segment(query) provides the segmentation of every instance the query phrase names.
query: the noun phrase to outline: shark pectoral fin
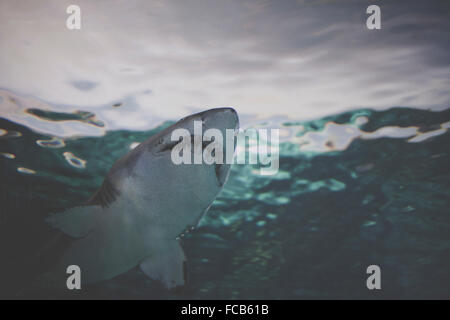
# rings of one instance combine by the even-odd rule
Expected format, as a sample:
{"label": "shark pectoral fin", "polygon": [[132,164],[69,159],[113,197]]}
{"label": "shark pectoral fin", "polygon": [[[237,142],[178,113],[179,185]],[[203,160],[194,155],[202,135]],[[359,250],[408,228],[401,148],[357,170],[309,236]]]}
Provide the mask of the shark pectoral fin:
{"label": "shark pectoral fin", "polygon": [[96,223],[98,215],[102,209],[100,206],[80,206],[78,207],[71,208],[59,213],[53,214],[46,219],[46,222],[50,224],[55,228],[60,230],[69,236],[77,238],[84,237],[93,229]]}
{"label": "shark pectoral fin", "polygon": [[186,259],[182,248],[177,240],[166,240],[166,243],[162,244],[160,250],[143,260],[140,264],[141,270],[150,278],[161,281],[167,289],[171,289],[175,287],[185,285],[185,265]]}

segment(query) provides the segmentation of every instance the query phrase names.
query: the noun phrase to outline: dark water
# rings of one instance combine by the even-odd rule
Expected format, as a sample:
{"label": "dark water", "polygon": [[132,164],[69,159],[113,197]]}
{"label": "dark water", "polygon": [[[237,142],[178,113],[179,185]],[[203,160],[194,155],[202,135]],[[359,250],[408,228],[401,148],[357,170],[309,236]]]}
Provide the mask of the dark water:
{"label": "dark water", "polygon": [[[81,203],[94,192],[115,160],[128,151],[131,143],[143,141],[169,123],[148,132],[112,131],[103,136],[56,140],[4,119],[0,119],[0,172],[2,272],[0,290],[1,297],[124,298],[180,299],[184,298],[227,299],[384,298],[450,298],[450,136],[446,129],[450,120],[450,110],[439,112],[422,111],[404,108],[394,108],[386,111],[359,110],[308,122],[280,124],[289,135],[280,146],[280,173],[274,176],[260,176],[248,165],[234,165],[228,182],[199,227],[182,241],[188,260],[188,284],[181,289],[166,292],[159,283],[149,279],[137,268],[109,281],[85,287],[79,292],[54,293],[42,288],[31,288],[32,279],[51,261],[33,261],[36,252],[51,236],[51,231],[41,222],[50,212]],[[379,265],[382,273],[382,290],[375,292],[366,288],[366,268],[373,264]],[[316,137],[319,141],[327,131],[320,150],[315,152],[303,146],[307,137]],[[341,144],[344,134],[352,136],[356,130],[363,132],[385,132],[384,136],[354,137]],[[389,132],[403,132],[400,128],[413,127],[416,133],[394,138]],[[366,119],[355,125],[357,117]]]}

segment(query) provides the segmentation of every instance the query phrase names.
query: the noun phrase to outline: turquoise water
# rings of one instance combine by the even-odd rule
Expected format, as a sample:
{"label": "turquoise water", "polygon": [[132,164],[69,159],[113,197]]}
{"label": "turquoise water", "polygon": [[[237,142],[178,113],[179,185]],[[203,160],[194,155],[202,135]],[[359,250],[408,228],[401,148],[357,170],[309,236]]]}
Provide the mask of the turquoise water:
{"label": "turquoise water", "polygon": [[[52,256],[33,261],[34,254],[51,236],[51,230],[42,223],[49,213],[84,202],[99,186],[114,161],[129,151],[132,144],[143,141],[172,122],[166,122],[149,131],[108,131],[102,136],[64,139],[39,133],[5,118],[0,118],[0,167],[2,282],[0,295],[6,297],[120,298],[197,299],[297,299],[322,298],[450,298],[450,199],[449,132],[450,110],[435,112],[403,108],[393,108],[385,111],[358,110],[311,121],[269,122],[261,125],[280,127],[282,140],[280,147],[280,172],[273,176],[260,176],[251,165],[234,165],[228,182],[197,229],[182,240],[188,261],[188,284],[183,288],[171,291],[164,290],[159,283],[147,278],[136,268],[112,280],[83,288],[80,292],[54,292],[34,286],[32,279],[52,263]],[[48,122],[67,121],[81,121],[93,126],[102,126],[102,122],[89,113],[66,115],[34,109],[28,112]],[[366,268],[372,264],[380,265],[382,274],[382,291],[373,292],[366,288]]]}

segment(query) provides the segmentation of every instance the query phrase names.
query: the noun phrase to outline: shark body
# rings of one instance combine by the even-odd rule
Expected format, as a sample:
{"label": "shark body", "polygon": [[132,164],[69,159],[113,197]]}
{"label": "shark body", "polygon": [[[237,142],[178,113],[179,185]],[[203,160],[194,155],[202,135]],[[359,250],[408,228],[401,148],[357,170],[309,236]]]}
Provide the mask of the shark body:
{"label": "shark body", "polygon": [[171,151],[175,143],[171,139],[172,131],[179,128],[186,129],[193,134],[194,121],[202,121],[203,132],[210,128],[219,129],[225,135],[226,129],[238,130],[239,122],[236,112],[230,108],[220,108],[209,110],[186,117],[140,144],[123,157],[116,161],[106,177],[101,187],[86,204],[50,216],[47,220],[51,225],[74,239],[69,247],[63,254],[56,266],[50,273],[66,277],[66,268],[70,265],[80,266],[83,283],[93,283],[112,278],[139,265],[142,271],[151,278],[161,281],[168,289],[185,284],[184,270],[186,258],[177,237],[188,228],[196,226],[224,185],[229,175],[230,164],[174,164],[171,160]]}

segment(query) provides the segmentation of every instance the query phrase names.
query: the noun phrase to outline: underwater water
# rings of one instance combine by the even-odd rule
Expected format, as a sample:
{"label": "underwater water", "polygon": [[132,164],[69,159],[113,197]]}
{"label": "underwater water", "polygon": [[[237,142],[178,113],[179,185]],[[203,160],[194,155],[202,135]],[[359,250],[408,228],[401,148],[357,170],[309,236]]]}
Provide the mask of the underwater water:
{"label": "underwater water", "polygon": [[[450,298],[450,137],[449,132],[450,110],[436,112],[404,108],[393,108],[385,111],[357,110],[310,121],[266,123],[262,126],[280,128],[280,171],[274,176],[260,176],[252,165],[234,165],[227,183],[198,227],[181,241],[187,257],[187,286],[167,292],[160,283],[146,277],[137,267],[111,280],[88,286],[77,292],[49,292],[45,288],[33,287],[32,278],[42,270],[32,256],[49,237],[50,231],[42,222],[48,214],[83,202],[100,186],[104,177],[116,159],[128,152],[130,148],[171,123],[167,122],[149,131],[111,130],[100,136],[62,138],[41,133],[5,118],[0,118],[0,221],[1,275],[0,296],[9,298],[28,297],[155,299],[218,299],[437,298]],[[62,114],[33,109],[27,112],[48,122],[81,121],[97,127],[103,124],[90,113]],[[379,265],[382,273],[382,291],[369,291],[366,286],[366,268],[373,264]]]}

